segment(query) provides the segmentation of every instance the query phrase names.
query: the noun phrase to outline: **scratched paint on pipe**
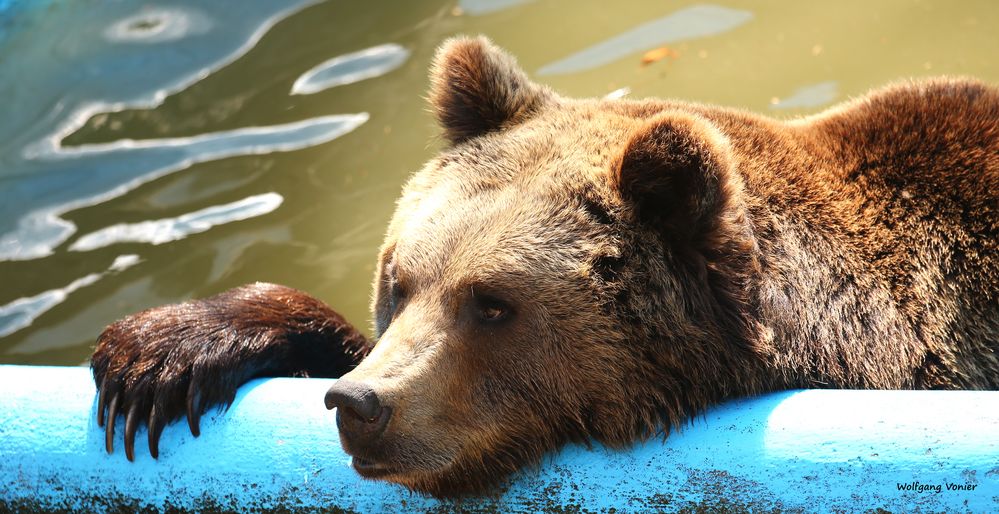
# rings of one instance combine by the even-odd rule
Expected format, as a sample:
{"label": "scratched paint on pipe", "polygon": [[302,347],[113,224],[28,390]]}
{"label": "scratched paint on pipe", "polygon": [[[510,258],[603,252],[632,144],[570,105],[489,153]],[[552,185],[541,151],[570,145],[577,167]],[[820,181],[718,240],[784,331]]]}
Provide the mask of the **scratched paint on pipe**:
{"label": "scratched paint on pipe", "polygon": [[[114,455],[104,454],[102,433],[96,424],[94,383],[87,368],[0,366],[0,510],[169,511],[305,512],[320,508],[334,512],[463,511],[480,512],[713,510],[823,511],[884,509],[890,511],[936,510],[981,512],[999,510],[999,438],[989,436],[999,424],[999,392],[793,391],[736,401],[719,406],[669,438],[651,440],[624,451],[570,446],[547,459],[540,469],[524,471],[493,497],[451,502],[416,495],[399,486],[361,479],[350,467],[350,458],[339,448],[333,415],[324,408],[322,398],[332,381],[320,379],[258,379],[241,388],[230,411],[204,416],[201,437],[193,438],[182,421],[164,429],[158,462],[150,457],[143,444],[138,444],[134,464],[125,459],[119,434]],[[898,486],[910,484],[974,484],[972,491],[901,491]],[[136,441],[146,441],[141,428]]]}

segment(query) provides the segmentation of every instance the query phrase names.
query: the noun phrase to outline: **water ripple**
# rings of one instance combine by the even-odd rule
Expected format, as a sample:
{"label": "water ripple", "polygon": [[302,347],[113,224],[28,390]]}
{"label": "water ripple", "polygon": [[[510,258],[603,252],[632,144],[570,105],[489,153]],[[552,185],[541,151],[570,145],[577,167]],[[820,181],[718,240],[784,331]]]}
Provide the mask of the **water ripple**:
{"label": "water ripple", "polygon": [[0,204],[0,232],[0,255],[0,260],[27,260],[46,256],[75,232],[75,224],[60,217],[71,210],[100,203],[122,195],[144,183],[189,167],[194,164],[234,156],[298,150],[324,143],[350,132],[368,120],[368,113],[330,115],[282,125],[243,128],[183,138],[169,138],[149,140],[121,140],[110,143],[77,146],[43,154],[28,162],[37,169],[5,186],[0,179],[0,185],[14,198],[31,198],[34,208],[26,211],[16,204]]}
{"label": "water ripple", "polygon": [[475,16],[483,15],[507,9],[524,4],[532,2],[534,0],[460,0],[458,4],[462,11],[470,15]]}
{"label": "water ripple", "polygon": [[410,55],[410,51],[397,44],[384,44],[356,52],[343,55],[330,59],[312,68],[299,77],[294,83],[291,90],[291,94],[296,95],[312,94],[333,87],[357,82],[385,74],[401,66]]}
{"label": "water ripple", "polygon": [[123,242],[142,242],[157,245],[185,238],[190,235],[204,232],[216,226],[263,215],[272,212],[280,206],[284,199],[281,195],[272,192],[266,194],[251,196],[235,202],[210,207],[175,217],[130,224],[119,223],[82,236],[68,248],[72,251],[87,251]]}
{"label": "water ripple", "polygon": [[0,261],[32,259],[49,255],[76,230],[74,225],[60,216],[75,208],[92,205],[120,195],[145,182],[185,168],[192,164],[230,156],[296,149],[322,143],[349,131],[368,118],[366,114],[318,118],[295,124],[244,129],[189,138],[121,142],[66,148],[61,141],[84,125],[92,115],[129,109],[155,108],[169,95],[181,91],[246,54],[275,24],[318,0],[245,0],[237,13],[224,3],[187,1],[166,7],[138,6],[128,2],[110,3],[97,10],[83,3],[67,2],[32,19],[33,28],[19,35],[23,40],[16,51],[0,47],[5,73],[0,74],[0,90],[6,91],[5,123],[0,124],[0,188],[5,198],[0,204]]}
{"label": "water ripple", "polygon": [[35,296],[20,298],[0,307],[0,337],[4,337],[31,325],[33,321],[46,312],[65,301],[71,293],[79,289],[93,284],[109,273],[122,271],[138,263],[140,259],[137,255],[129,254],[117,257],[107,271],[89,274],[74,281],[64,287],[45,291]]}
{"label": "water ripple", "polygon": [[104,32],[104,37],[110,41],[134,43],[156,43],[180,39],[191,35],[204,34],[211,28],[212,24],[208,17],[199,11],[189,9],[156,7],[145,9],[141,12],[124,18],[112,24]]}
{"label": "water ripple", "polygon": [[637,52],[679,41],[718,34],[732,29],[749,21],[753,16],[751,12],[712,5],[696,5],[678,11],[668,16],[642,24],[628,31],[542,67],[538,71],[538,75],[552,75],[573,73],[592,69]]}
{"label": "water ripple", "polygon": [[809,108],[822,106],[832,102],[837,96],[837,81],[828,81],[812,85],[801,87],[795,90],[789,97],[773,100],[770,106],[773,109]]}

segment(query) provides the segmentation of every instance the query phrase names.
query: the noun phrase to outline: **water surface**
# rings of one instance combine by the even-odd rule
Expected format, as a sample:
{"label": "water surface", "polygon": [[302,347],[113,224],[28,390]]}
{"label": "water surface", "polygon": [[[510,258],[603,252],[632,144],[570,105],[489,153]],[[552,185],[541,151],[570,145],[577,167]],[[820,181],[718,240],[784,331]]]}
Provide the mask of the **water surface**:
{"label": "water surface", "polygon": [[142,308],[204,296],[256,280],[282,283],[317,295],[366,330],[374,259],[402,184],[441,144],[424,103],[427,67],[437,45],[452,34],[486,34],[511,51],[533,77],[571,96],[667,96],[723,104],[783,118],[812,113],[893,80],[942,74],[971,75],[999,84],[999,4],[990,1],[951,3],[894,0],[881,2],[617,2],[542,0],[479,0],[404,2],[344,2],[296,0],[78,2],[65,0],[0,2],[0,91],[5,99],[5,116],[0,122],[0,363],[81,364],[89,357],[95,336],[111,321]]}

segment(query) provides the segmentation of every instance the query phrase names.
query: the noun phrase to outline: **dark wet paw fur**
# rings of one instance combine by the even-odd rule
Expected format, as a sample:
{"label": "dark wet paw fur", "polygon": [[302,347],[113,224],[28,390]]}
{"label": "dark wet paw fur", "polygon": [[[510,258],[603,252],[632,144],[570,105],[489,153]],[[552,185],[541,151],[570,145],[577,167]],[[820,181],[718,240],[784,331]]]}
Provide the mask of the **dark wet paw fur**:
{"label": "dark wet paw fur", "polygon": [[370,343],[340,316],[320,301],[293,289],[275,285],[259,283],[230,290],[210,298],[154,308],[134,314],[107,327],[98,339],[91,366],[99,392],[97,421],[105,430],[106,451],[112,453],[116,419],[120,413],[125,419],[124,440],[127,459],[134,460],[134,435],[142,422],[148,425],[148,443],[150,454],[157,459],[159,439],[165,425],[186,415],[191,432],[197,437],[200,432],[200,416],[210,407],[231,405],[239,385],[256,376],[271,375],[339,376],[350,370],[369,351]]}

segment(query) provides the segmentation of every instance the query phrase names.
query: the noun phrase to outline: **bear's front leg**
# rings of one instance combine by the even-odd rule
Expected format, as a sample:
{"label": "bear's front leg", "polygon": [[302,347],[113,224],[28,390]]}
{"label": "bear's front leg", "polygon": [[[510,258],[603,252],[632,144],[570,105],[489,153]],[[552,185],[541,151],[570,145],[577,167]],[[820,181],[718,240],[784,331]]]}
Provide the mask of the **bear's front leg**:
{"label": "bear's front leg", "polygon": [[116,416],[122,412],[125,416],[125,447],[127,459],[134,460],[134,433],[141,422],[147,422],[149,451],[155,459],[158,455],[158,441],[164,425],[186,415],[192,433],[198,437],[200,415],[209,408],[221,404],[230,405],[239,386],[255,376],[308,376],[339,377],[354,367],[370,351],[371,343],[342,317],[322,302],[300,291],[279,285],[257,283],[229,290],[209,298],[153,308],[134,314],[107,327],[98,339],[90,364],[99,391],[98,424],[106,427],[106,450],[112,452]]}

